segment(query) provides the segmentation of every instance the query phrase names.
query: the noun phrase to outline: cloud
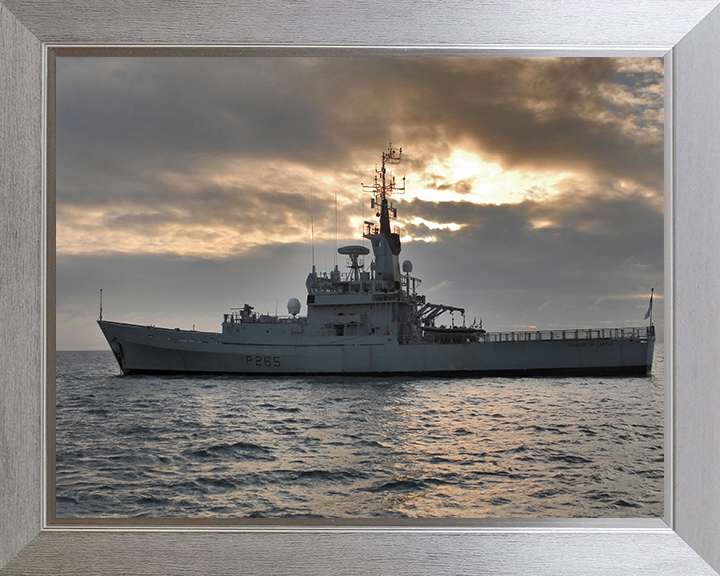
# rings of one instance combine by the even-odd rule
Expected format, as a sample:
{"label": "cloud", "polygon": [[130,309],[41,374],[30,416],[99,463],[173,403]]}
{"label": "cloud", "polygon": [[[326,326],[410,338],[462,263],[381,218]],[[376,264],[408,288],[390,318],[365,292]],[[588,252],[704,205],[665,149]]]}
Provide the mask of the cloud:
{"label": "cloud", "polygon": [[[92,169],[121,172],[130,164],[142,172],[160,167],[175,170],[215,156],[291,160],[309,166],[345,170],[368,151],[376,159],[378,146],[401,139],[414,158],[409,168],[415,171],[434,156],[444,156],[457,146],[472,147],[510,167],[579,166],[600,171],[639,172],[627,158],[629,150],[636,163],[639,141],[653,151],[662,146],[662,126],[643,119],[648,109],[662,110],[662,74],[656,68],[634,68],[624,59],[588,58],[523,59],[519,58],[191,58],[90,58],[58,60],[58,129],[59,170],[77,165]],[[643,171],[658,171],[657,158],[649,153]],[[655,98],[648,97],[648,86],[655,90]],[[657,131],[646,132],[650,123]]]}

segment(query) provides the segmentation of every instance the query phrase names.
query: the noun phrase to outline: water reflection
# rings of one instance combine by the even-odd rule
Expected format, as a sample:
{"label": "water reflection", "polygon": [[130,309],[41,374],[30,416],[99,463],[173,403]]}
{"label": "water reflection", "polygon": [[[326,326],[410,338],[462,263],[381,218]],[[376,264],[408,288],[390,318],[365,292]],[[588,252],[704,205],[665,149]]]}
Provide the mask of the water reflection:
{"label": "water reflection", "polygon": [[661,516],[663,504],[663,470],[662,363],[650,378],[580,379],[287,378],[283,379],[223,377],[191,378],[117,377],[109,355],[101,353],[58,354],[57,488],[59,516],[142,516],[511,517],[582,517]]}

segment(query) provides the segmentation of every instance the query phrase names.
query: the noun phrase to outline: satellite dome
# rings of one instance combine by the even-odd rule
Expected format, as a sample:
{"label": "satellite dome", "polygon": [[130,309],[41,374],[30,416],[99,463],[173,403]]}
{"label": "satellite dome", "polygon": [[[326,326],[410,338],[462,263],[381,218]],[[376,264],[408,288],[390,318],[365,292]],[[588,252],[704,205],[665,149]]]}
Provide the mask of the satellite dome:
{"label": "satellite dome", "polygon": [[301,309],[301,305],[300,301],[296,298],[291,298],[287,304],[288,313],[295,317],[299,313]]}
{"label": "satellite dome", "polygon": [[412,272],[413,268],[412,262],[409,260],[405,260],[402,265],[402,268],[403,272],[408,273],[408,274]]}

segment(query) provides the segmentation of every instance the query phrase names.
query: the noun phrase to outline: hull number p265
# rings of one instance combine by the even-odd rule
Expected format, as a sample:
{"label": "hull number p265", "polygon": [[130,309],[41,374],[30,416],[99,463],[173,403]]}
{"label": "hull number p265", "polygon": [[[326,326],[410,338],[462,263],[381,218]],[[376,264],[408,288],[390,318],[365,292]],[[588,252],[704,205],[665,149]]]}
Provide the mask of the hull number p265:
{"label": "hull number p265", "polygon": [[258,367],[280,367],[281,365],[279,357],[275,356],[272,357],[268,356],[250,355],[246,355],[246,365],[254,365]]}

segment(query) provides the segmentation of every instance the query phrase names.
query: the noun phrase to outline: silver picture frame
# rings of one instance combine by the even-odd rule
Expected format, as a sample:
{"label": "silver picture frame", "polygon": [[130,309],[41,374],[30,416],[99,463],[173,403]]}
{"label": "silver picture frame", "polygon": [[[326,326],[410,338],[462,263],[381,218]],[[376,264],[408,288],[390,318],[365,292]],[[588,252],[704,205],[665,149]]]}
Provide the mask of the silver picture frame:
{"label": "silver picture frame", "polygon": [[[31,0],[0,0],[0,314],[0,574],[223,574],[248,573],[343,574],[365,573],[396,574],[716,574],[720,567],[720,364],[714,331],[719,319],[720,261],[715,254],[720,232],[712,217],[719,210],[720,98],[720,11],[717,0],[524,2],[520,0],[353,2],[310,1],[303,4],[239,0],[170,3],[159,0],[74,0],[38,3]],[[317,521],[256,524],[181,522],[158,519],[143,524],[121,521],[57,523],[49,497],[52,473],[47,382],[54,381],[54,338],[50,316],[54,297],[54,215],[46,184],[55,177],[45,152],[54,126],[47,89],[49,54],[56,48],[123,47],[129,54],[153,47],[168,50],[190,45],[199,50],[227,46],[259,54],[281,50],[290,53],[338,54],[660,56],[665,58],[666,105],[665,345],[667,350],[665,518],[639,520],[464,520],[401,522],[363,522]]]}

